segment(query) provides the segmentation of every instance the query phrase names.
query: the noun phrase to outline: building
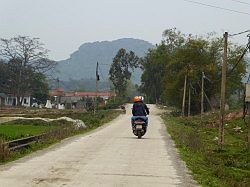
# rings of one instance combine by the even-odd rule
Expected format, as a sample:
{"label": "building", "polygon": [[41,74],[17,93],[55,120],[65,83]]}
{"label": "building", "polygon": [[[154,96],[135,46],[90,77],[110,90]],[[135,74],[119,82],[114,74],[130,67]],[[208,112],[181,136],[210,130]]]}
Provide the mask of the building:
{"label": "building", "polygon": [[0,93],[0,107],[1,107],[5,106],[7,95],[3,93]]}
{"label": "building", "polygon": [[95,98],[98,98],[98,103],[101,105],[105,105],[106,101],[107,100],[114,95],[113,93],[109,92],[63,92],[63,89],[58,89],[50,92],[50,94],[49,94],[54,103],[60,105],[58,104],[63,104],[67,107],[65,108],[88,108],[92,106],[89,106],[94,104]]}
{"label": "building", "polygon": [[[17,97],[12,95],[7,95],[6,99],[5,100],[5,105],[8,106],[16,106],[18,105],[17,101]],[[32,104],[32,97],[30,96],[24,96],[22,101],[21,106],[28,107],[30,107]],[[20,100],[22,99],[21,97]]]}
{"label": "building", "polygon": [[68,98],[70,98],[68,97],[78,99],[84,97],[88,97],[92,98],[99,97],[105,100],[106,100],[113,96],[114,95],[110,92],[69,92],[65,93],[63,97]]}
{"label": "building", "polygon": [[65,93],[64,96],[61,97],[61,103],[64,103],[66,107],[71,105],[71,108],[89,108],[93,107],[93,103],[95,102],[95,98],[98,98],[98,104],[101,105],[105,105],[106,101],[111,97],[112,97],[112,93],[108,92],[67,92],[69,93]]}
{"label": "building", "polygon": [[52,97],[56,97],[54,96],[58,97],[59,96],[63,96],[64,94],[65,93],[63,88],[57,88],[59,89],[52,90],[49,92],[49,96]]}

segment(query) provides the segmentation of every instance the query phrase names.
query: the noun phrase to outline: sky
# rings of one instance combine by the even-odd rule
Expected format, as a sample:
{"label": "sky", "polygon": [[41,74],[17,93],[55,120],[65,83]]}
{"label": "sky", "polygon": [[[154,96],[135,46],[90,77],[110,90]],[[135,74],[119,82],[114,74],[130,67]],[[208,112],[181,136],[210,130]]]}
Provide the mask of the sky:
{"label": "sky", "polygon": [[[222,36],[225,30],[232,34],[250,29],[250,0],[165,0],[0,0],[0,38],[10,38],[20,35],[34,37],[39,37],[40,41],[44,43],[46,48],[50,50],[50,58],[54,60],[61,60],[69,58],[70,54],[77,50],[83,43],[99,41],[109,41],[121,38],[134,38],[146,40],[153,44],[159,43],[162,39],[162,32],[166,29],[174,28],[175,27],[183,33],[197,35],[206,35],[206,33],[214,32]],[[246,45],[247,41],[246,33],[229,39],[238,44]],[[238,13],[194,3],[195,2],[201,3],[242,12]]]}

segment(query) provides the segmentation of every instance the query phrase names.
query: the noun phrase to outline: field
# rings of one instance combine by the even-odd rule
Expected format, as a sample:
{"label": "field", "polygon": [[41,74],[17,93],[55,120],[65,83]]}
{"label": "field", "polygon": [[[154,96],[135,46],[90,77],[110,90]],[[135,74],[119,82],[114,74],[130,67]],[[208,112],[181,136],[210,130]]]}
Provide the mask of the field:
{"label": "field", "polygon": [[50,128],[49,126],[35,125],[30,124],[20,125],[13,124],[9,124],[7,125],[0,125],[0,138],[7,140],[13,140],[22,138],[35,135],[41,134],[49,130]]}
{"label": "field", "polygon": [[250,186],[250,152],[247,147],[247,126],[243,119],[238,117],[229,119],[225,125],[225,142],[224,149],[220,150],[218,147],[218,115],[216,114],[205,116],[201,122],[200,116],[190,117],[191,118],[174,117],[170,115],[164,115],[163,118],[165,121],[167,129],[171,136],[173,138],[182,158],[186,163],[188,167],[193,173],[195,179],[203,186]]}

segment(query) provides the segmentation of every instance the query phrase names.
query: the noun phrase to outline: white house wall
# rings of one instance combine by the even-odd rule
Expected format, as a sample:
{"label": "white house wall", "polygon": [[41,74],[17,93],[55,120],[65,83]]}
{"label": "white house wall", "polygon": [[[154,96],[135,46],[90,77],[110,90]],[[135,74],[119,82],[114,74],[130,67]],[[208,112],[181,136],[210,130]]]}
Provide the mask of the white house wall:
{"label": "white house wall", "polygon": [[[17,97],[7,97],[5,100],[5,105],[8,106],[17,106]],[[28,97],[24,97],[24,98],[21,105],[26,107],[30,107],[31,105],[31,98],[30,96]],[[21,102],[21,97],[20,100]],[[15,103],[13,102],[16,101]]]}

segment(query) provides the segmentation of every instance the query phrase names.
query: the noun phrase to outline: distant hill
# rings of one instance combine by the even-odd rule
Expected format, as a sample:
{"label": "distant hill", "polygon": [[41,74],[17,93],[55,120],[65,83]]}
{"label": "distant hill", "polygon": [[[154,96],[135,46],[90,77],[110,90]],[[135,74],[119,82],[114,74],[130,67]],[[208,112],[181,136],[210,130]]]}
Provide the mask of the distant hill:
{"label": "distant hill", "polygon": [[[138,39],[128,38],[123,38],[125,39],[120,39],[112,41],[104,41],[100,42],[86,43],[80,46],[78,50],[71,54],[69,59],[63,60],[58,62],[58,65],[56,69],[59,73],[58,74],[59,79],[65,81],[72,80],[95,79],[95,72],[97,60],[99,63],[100,77],[101,81],[107,82],[109,69],[114,57],[120,48],[124,48],[128,51],[133,50],[139,57],[143,57],[149,48],[155,47],[150,43],[146,41]],[[140,82],[141,70],[137,69],[132,76],[132,81],[138,84]]]}

